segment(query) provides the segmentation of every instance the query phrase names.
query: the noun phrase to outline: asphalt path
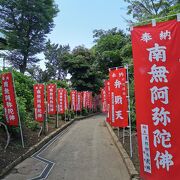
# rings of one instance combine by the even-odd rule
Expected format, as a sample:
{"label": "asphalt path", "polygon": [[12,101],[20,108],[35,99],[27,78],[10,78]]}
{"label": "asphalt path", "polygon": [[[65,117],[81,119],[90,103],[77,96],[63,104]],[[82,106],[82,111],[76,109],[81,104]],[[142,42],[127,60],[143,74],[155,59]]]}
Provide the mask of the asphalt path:
{"label": "asphalt path", "polygon": [[130,178],[128,172],[118,151],[111,138],[110,134],[105,126],[104,121],[105,117],[101,115],[98,115],[93,117],[73,123],[70,127],[53,139],[45,146],[39,151],[35,153],[32,157],[28,158],[24,161],[15,167],[4,179],[7,180],[28,180],[32,179],[34,180],[38,179],[59,180],[129,180]]}

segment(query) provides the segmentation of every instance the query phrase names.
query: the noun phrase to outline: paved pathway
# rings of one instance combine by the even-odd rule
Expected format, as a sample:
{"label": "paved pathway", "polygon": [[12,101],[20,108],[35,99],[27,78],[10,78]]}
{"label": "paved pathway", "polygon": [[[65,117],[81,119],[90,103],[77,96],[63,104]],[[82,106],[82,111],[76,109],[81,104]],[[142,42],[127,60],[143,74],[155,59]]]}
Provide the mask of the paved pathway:
{"label": "paved pathway", "polygon": [[[8,176],[3,179],[9,180],[13,180],[38,179],[42,178],[33,178],[35,177],[49,173],[46,179],[51,180],[129,180],[129,176],[127,170],[119,153],[113,142],[109,133],[107,129],[104,125],[104,116],[100,115],[83,120],[79,121],[75,123],[71,126],[67,132],[60,136],[51,144],[40,154],[35,155],[40,158],[41,161],[32,158],[28,158],[13,169]],[[45,162],[50,165],[48,170]],[[46,166],[44,174],[42,173]]]}

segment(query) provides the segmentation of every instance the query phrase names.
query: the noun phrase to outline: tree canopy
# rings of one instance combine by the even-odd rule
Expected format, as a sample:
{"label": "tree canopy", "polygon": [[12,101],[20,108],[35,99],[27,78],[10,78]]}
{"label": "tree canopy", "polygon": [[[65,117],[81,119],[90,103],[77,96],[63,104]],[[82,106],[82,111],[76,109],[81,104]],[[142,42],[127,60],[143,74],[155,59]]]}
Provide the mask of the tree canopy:
{"label": "tree canopy", "polygon": [[28,1],[22,0],[0,0],[0,26],[6,36],[9,46],[11,50],[8,55],[8,59],[11,65],[20,70],[20,72],[24,73],[29,65],[36,64],[39,60],[35,55],[43,51],[46,36],[52,29],[54,25],[53,19],[56,15],[58,11],[58,7],[54,4],[54,0],[32,0]]}
{"label": "tree canopy", "polygon": [[132,14],[134,19],[136,19],[138,22],[141,21],[154,18],[157,17],[163,17],[167,15],[171,11],[171,7],[175,6],[180,3],[180,1],[178,0],[124,0],[129,4],[128,6],[128,10],[127,14]]}
{"label": "tree canopy", "polygon": [[68,73],[70,73],[72,77],[71,78],[72,87],[80,91],[87,90],[98,92],[99,90],[99,88],[102,84],[101,72],[98,69],[98,67],[96,63],[95,58],[92,52],[88,49],[83,46],[78,46],[73,49],[73,50],[65,60],[64,58],[63,68],[68,70]]}
{"label": "tree canopy", "polygon": [[99,65],[100,69],[104,75],[107,75],[108,73],[108,69],[114,67],[121,66],[126,62],[124,58],[122,57],[129,56],[131,57],[131,50],[130,39],[123,31],[116,29],[118,28],[114,28],[107,31],[101,30],[95,30],[93,31],[96,44],[94,45],[93,49],[95,53],[97,61]]}

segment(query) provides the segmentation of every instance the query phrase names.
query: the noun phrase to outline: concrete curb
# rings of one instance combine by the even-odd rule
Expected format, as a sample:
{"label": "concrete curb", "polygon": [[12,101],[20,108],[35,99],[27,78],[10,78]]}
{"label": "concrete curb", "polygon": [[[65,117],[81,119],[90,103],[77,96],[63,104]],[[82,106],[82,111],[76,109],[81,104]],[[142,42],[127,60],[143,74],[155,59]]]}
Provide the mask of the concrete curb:
{"label": "concrete curb", "polygon": [[121,143],[118,138],[109,124],[105,121],[106,126],[109,132],[112,137],[112,138],[122,157],[128,171],[130,176],[130,180],[138,180],[140,179],[139,174],[135,168],[129,156],[123,147]]}
{"label": "concrete curb", "polygon": [[63,125],[54,131],[52,132],[41,140],[41,141],[36,144],[28,149],[27,152],[26,152],[14,161],[4,168],[0,174],[0,179],[4,177],[7,173],[17,165],[23,161],[27,158],[34,154],[34,153],[40,149],[50,140],[65,129],[69,126],[76,121],[82,120],[99,114],[100,113],[94,113],[96,114],[91,114],[87,116],[78,117],[74,119]]}

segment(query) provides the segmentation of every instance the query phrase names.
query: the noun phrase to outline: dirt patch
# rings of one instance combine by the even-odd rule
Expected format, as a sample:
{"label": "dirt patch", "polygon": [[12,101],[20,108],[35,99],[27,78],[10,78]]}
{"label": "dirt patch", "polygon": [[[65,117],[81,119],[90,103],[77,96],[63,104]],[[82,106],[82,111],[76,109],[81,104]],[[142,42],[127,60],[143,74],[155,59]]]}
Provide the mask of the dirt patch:
{"label": "dirt patch", "polygon": [[[4,130],[0,126],[0,174],[2,170],[2,169],[26,152],[29,148],[36,144],[46,136],[43,134],[39,137],[38,138],[38,134],[40,130],[33,131],[23,126],[23,134],[24,138],[25,148],[22,148],[21,140],[20,136],[17,136],[15,137],[11,135],[10,143],[5,152],[4,149],[4,148],[6,144],[6,134]],[[51,119],[48,124],[48,132],[45,134],[47,135],[54,131],[56,129],[55,126],[55,120],[53,119]],[[63,125],[66,122],[62,121],[59,121],[59,127]]]}
{"label": "dirt patch", "polygon": [[[137,171],[140,172],[140,165],[138,152],[138,148],[137,135],[135,131],[133,132],[132,133],[132,143],[133,153],[133,157],[131,159]],[[123,145],[123,131],[122,127],[119,131],[119,138],[118,135],[118,130],[116,129],[114,129],[114,131],[117,136],[119,140],[122,144],[127,153],[128,153],[128,154],[130,158],[130,150],[129,137],[128,130],[125,134],[125,140]]]}

